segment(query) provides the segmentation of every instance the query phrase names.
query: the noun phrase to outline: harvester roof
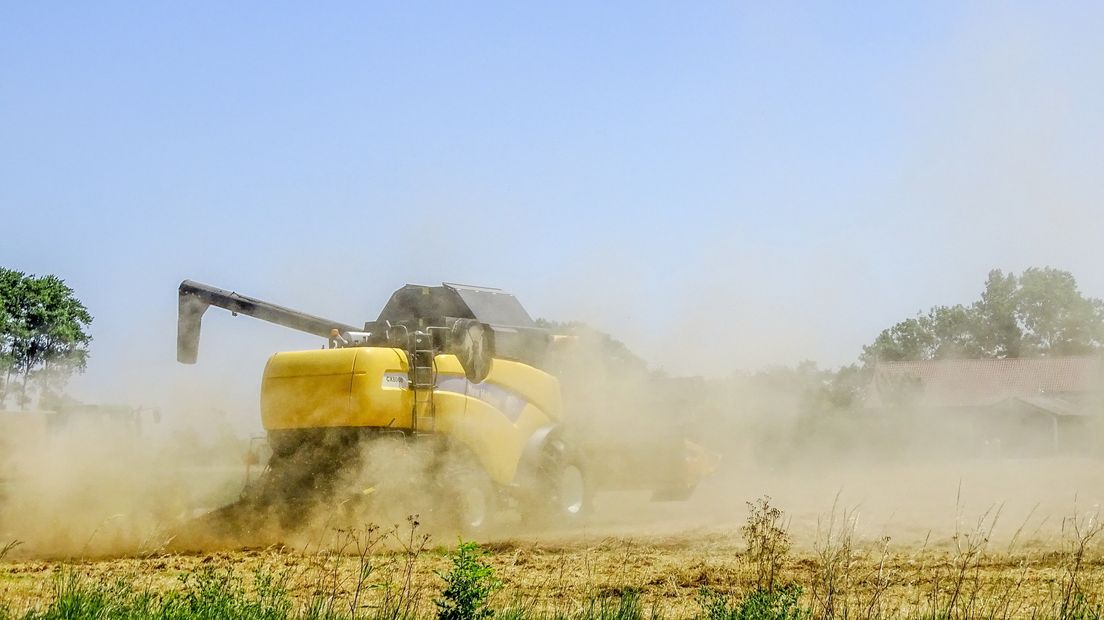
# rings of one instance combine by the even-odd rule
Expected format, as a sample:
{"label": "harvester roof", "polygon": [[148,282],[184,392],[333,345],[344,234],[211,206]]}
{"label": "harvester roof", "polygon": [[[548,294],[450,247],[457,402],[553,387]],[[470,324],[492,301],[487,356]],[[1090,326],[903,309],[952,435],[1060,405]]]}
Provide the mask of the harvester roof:
{"label": "harvester roof", "polygon": [[415,319],[440,319],[446,317],[473,319],[492,326],[532,328],[536,324],[515,296],[497,289],[445,283],[440,286],[429,286],[409,284],[395,291],[379,315],[378,321],[401,321]]}

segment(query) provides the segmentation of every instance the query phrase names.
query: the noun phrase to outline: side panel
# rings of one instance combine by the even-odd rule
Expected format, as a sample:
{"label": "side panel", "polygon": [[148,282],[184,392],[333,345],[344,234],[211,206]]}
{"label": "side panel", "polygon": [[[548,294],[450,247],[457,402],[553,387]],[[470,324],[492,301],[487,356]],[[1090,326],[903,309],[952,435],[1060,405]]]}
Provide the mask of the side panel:
{"label": "side panel", "polygon": [[[269,359],[262,382],[261,399],[262,420],[267,431],[333,428],[386,428],[412,431],[413,394],[407,384],[408,367],[406,353],[398,348],[366,347],[277,353]],[[436,359],[438,378],[434,394],[435,414],[431,424],[422,417],[417,431],[445,433],[471,449],[493,480],[503,485],[513,482],[523,450],[530,436],[538,429],[559,420],[562,414],[558,380],[547,373],[525,364],[496,359],[487,380],[478,384],[469,383],[454,355],[439,355]]]}
{"label": "side panel", "polygon": [[562,405],[560,385],[558,380],[550,374],[523,363],[507,360],[495,359],[491,372],[486,381],[472,387],[477,389],[482,386],[496,386],[509,390],[540,409],[553,419],[559,421],[562,417]]}
{"label": "side panel", "polygon": [[413,399],[407,386],[408,366],[406,353],[400,349],[386,348],[353,348],[358,352],[354,365],[351,396],[353,412],[351,426],[368,426],[406,429],[411,428]]}
{"label": "side panel", "polygon": [[274,354],[267,363],[262,380],[261,405],[262,423],[266,429],[277,429],[340,426],[351,418],[350,397],[353,365],[356,355],[353,350],[328,350],[285,352]]}
{"label": "side panel", "polygon": [[501,411],[482,401],[460,394],[439,391],[437,395],[437,431],[448,435],[469,448],[493,480],[500,484],[510,484],[514,480],[523,451],[530,435],[538,428],[547,424],[549,419],[541,410],[530,404],[525,405],[516,421],[509,421]]}
{"label": "side panel", "polygon": [[443,354],[437,358],[438,386],[435,396],[438,431],[449,435],[472,450],[492,479],[501,484],[509,484],[514,481],[522,454],[530,436],[539,428],[546,426],[561,416],[558,380],[548,374],[525,364],[496,359],[488,379],[476,385],[467,381],[455,357]]}
{"label": "side panel", "polygon": [[277,353],[270,358],[262,380],[261,399],[262,423],[267,430],[337,427],[392,427],[398,429],[410,428],[411,395],[402,381],[393,380],[405,378],[407,369],[405,352],[388,348],[347,348]]}

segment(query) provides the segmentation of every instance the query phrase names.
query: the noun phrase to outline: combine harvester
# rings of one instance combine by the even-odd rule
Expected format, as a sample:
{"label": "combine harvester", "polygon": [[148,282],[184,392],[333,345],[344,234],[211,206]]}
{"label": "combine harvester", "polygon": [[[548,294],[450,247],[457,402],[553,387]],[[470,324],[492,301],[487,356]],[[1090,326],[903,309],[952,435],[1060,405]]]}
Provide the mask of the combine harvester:
{"label": "combine harvester", "polygon": [[[325,338],[327,348],[275,353],[264,368],[260,400],[261,417],[272,452],[265,473],[243,493],[243,503],[278,508],[284,525],[303,519],[309,505],[337,506],[367,494],[349,482],[373,455],[372,446],[386,441],[431,455],[427,479],[403,482],[418,491],[403,494],[408,513],[435,514],[438,522],[468,534],[482,533],[500,512],[517,508],[526,524],[574,525],[587,520],[595,491],[649,489],[656,500],[685,499],[713,465],[713,456],[685,438],[676,425],[639,435],[614,423],[615,438],[594,430],[612,425],[589,423],[562,394],[560,380],[546,369],[572,349],[571,337],[555,336],[537,325],[515,297],[500,290],[450,284],[439,286],[407,285],[394,292],[376,320],[358,326],[314,316],[246,296],[186,280],[179,287],[178,362],[196,363],[202,316],[211,305]],[[625,440],[636,435],[649,437],[644,443]],[[576,392],[603,388],[583,385]]]}

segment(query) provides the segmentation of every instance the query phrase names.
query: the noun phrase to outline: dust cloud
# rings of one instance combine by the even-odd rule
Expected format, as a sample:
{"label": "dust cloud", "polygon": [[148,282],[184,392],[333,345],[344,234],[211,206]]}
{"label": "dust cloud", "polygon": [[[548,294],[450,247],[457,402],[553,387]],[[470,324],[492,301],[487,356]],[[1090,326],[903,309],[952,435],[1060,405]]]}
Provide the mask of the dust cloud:
{"label": "dust cloud", "polygon": [[[77,558],[150,554],[162,549],[174,536],[173,528],[195,515],[233,500],[244,485],[243,457],[249,442],[229,431],[218,411],[200,412],[184,410],[157,411],[118,407],[105,410],[90,408],[63,413],[48,411],[5,412],[5,439],[0,455],[4,477],[0,489],[0,535],[6,543],[18,543],[11,556]],[[187,414],[198,425],[190,429],[161,429],[163,416]]]}
{"label": "dust cloud", "polygon": [[[747,502],[766,496],[787,512],[798,545],[813,545],[826,520],[846,514],[859,538],[872,541],[886,537],[901,545],[949,545],[955,533],[982,528],[994,543],[1054,541],[1071,518],[1096,517],[1104,504],[1104,475],[1099,460],[1104,424],[1099,416],[1104,376],[1098,377],[1083,405],[1097,415],[1056,421],[1047,416],[993,414],[989,409],[935,407],[922,400],[881,403],[870,371],[856,367],[829,373],[809,363],[720,377],[675,378],[620,355],[627,350],[591,333],[576,367],[561,372],[569,414],[584,417],[570,421],[582,432],[596,464],[618,451],[643,455],[632,463],[637,485],[611,479],[608,493],[598,495],[590,537],[734,533],[747,515]],[[663,460],[664,447],[686,439],[716,457],[690,497],[682,501],[650,501],[669,477],[648,464],[670,469],[680,464]]]}
{"label": "dust cloud", "polygon": [[[857,519],[857,533],[871,540],[887,536],[904,545],[949,540],[955,531],[991,523],[994,539],[1050,539],[1070,516],[1096,513],[1104,502],[1101,410],[1080,430],[1080,449],[1020,452],[1000,449],[944,410],[872,408],[863,401],[871,380],[857,371],[844,386],[803,357],[837,365],[851,363],[879,330],[933,304],[966,301],[989,268],[1055,264],[1076,274],[1093,297],[1104,289],[1099,252],[1101,217],[1099,90],[1098,50],[1043,49],[1037,42],[1055,39],[1050,20],[1013,11],[993,25],[981,17],[966,21],[955,37],[919,62],[903,91],[899,121],[919,137],[891,149],[881,179],[828,199],[782,234],[763,235],[754,217],[719,216],[692,239],[663,240],[688,249],[684,262],[661,274],[640,272],[633,257],[584,247],[574,261],[565,251],[559,273],[518,280],[523,303],[535,297],[537,314],[583,319],[627,343],[624,347],[585,327],[567,327],[576,348],[547,363],[562,379],[569,425],[603,477],[590,524],[564,535],[586,539],[737,531],[746,515],[746,502],[765,495],[787,512],[798,544],[812,544],[825,517],[846,510]],[[181,541],[181,529],[205,511],[235,501],[246,479],[242,456],[249,447],[250,408],[271,329],[211,317],[204,341],[247,344],[183,379],[165,404],[158,388],[150,390],[168,428],[146,427],[140,434],[102,422],[69,424],[6,444],[0,539],[23,541],[17,552],[41,557],[149,553],[176,544],[205,546],[206,540]],[[366,445],[342,484],[363,495],[389,498],[351,516],[391,525],[417,510],[432,512],[442,490],[423,487],[431,459],[401,443]],[[163,380],[174,371],[146,372],[151,364],[172,365],[171,302],[167,296],[158,325],[142,332],[160,347],[110,369],[119,377]],[[295,253],[288,270],[311,282],[311,299],[332,288],[352,300],[354,266],[308,265]],[[685,441],[699,447],[706,474],[686,500],[650,501],[680,489]],[[543,536],[510,511],[486,538]],[[272,543],[269,533],[252,539],[243,525],[210,545]],[[296,515],[296,526],[331,527],[334,511],[322,506],[316,515]],[[856,222],[833,222],[833,204],[858,204]],[[222,395],[234,402],[229,419],[210,412]],[[454,272],[470,273],[476,259],[454,255]],[[720,205],[718,211],[774,209],[780,205]],[[423,252],[413,258],[423,271],[440,266]],[[1018,421],[1000,431],[1039,433]],[[646,254],[652,239],[637,239],[638,254]],[[379,271],[392,272],[406,264],[397,260]],[[252,368],[248,377],[226,368]],[[203,406],[185,404],[203,395]]]}
{"label": "dust cloud", "polygon": [[[493,525],[474,534],[480,540],[523,539],[594,540],[606,537],[689,536],[736,533],[747,514],[747,502],[766,495],[787,512],[797,545],[814,545],[825,518],[846,512],[860,538],[875,540],[888,536],[898,545],[947,544],[960,529],[985,527],[995,541],[1025,540],[1042,544],[1058,535],[1067,517],[1097,512],[1104,501],[1104,476],[1097,448],[1104,436],[1098,417],[1077,428],[1077,445],[1050,446],[1046,441],[1027,451],[994,444],[988,436],[1037,436],[1038,430],[1013,419],[982,430],[961,416],[921,406],[871,407],[869,376],[860,371],[829,373],[810,363],[718,377],[677,377],[656,369],[612,337],[579,324],[556,324],[550,330],[564,335],[541,364],[561,380],[569,439],[584,452],[594,493],[594,516],[581,528],[533,527],[512,504],[503,503]],[[335,469],[331,493],[306,504],[237,500],[263,483],[264,458],[246,465],[243,456],[257,447],[228,415],[210,407],[218,395],[206,393],[162,411],[132,411],[125,415],[11,414],[25,422],[20,434],[6,433],[0,536],[21,543],[12,553],[34,557],[89,557],[311,543],[321,532],[371,523],[399,528],[414,513],[436,541],[452,541],[457,533],[446,524],[472,480],[439,480],[441,445],[426,437],[415,442],[388,435],[319,458],[346,466]]]}

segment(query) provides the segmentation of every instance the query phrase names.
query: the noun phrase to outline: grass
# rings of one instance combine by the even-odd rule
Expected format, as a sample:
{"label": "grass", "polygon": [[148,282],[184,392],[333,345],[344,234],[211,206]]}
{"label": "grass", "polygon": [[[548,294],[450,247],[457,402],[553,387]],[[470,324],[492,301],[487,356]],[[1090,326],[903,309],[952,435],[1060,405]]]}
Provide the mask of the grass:
{"label": "grass", "polygon": [[269,574],[255,575],[252,591],[247,591],[240,579],[232,572],[208,568],[183,576],[181,588],[160,593],[141,588],[124,581],[108,582],[88,581],[72,570],[61,572],[56,578],[54,595],[49,604],[42,609],[27,610],[20,616],[26,620],[98,619],[103,620],[124,620],[144,618],[162,618],[168,620],[211,620],[223,618],[239,618],[249,620],[279,620],[291,617],[292,603],[279,578]]}
{"label": "grass", "polygon": [[918,619],[1022,618],[1101,619],[1104,599],[1104,561],[1099,552],[1101,524],[1094,514],[1071,517],[1062,524],[1062,539],[1042,550],[995,545],[991,536],[999,508],[968,522],[940,547],[895,551],[888,538],[865,542],[855,539],[855,511],[835,509],[821,524],[811,551],[793,551],[785,514],[766,498],[753,503],[739,539],[660,540],[647,543],[611,539],[584,546],[547,547],[500,543],[482,549],[467,542],[452,550],[434,549],[413,520],[403,530],[369,528],[335,531],[331,542],[310,553],[279,549],[206,556],[166,556],[102,562],[0,564],[8,573],[0,579],[3,620],[166,618],[176,620],[231,618],[278,620],[450,618],[551,619],[561,620],[682,618],[769,620],[914,618]]}

